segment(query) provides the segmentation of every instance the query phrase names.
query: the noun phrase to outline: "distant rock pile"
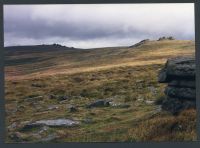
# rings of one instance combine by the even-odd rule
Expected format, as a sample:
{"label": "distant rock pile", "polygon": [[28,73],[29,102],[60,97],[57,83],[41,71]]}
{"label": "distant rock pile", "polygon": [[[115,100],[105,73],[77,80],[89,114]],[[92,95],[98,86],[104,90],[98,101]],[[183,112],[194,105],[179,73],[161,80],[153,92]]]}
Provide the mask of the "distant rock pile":
{"label": "distant rock pile", "polygon": [[[145,39],[143,40],[142,40],[139,42],[133,45],[129,46],[129,48],[134,48],[139,47],[145,44],[151,42],[149,41],[153,41],[149,39]],[[175,40],[175,38],[171,36],[162,36],[164,37],[160,37],[160,38],[156,40],[158,41],[162,41]]]}
{"label": "distant rock pile", "polygon": [[196,107],[195,78],[195,61],[194,57],[176,57],[178,58],[173,58],[168,60],[164,68],[160,71],[159,76],[158,78],[160,83],[168,83],[168,85],[165,90],[166,98],[162,103],[162,109],[169,111],[173,114],[176,114],[185,109],[191,108],[195,108]]}
{"label": "distant rock pile", "polygon": [[137,47],[138,47],[150,41],[149,39],[144,39],[146,40],[143,40],[131,46],[130,47],[130,48]]}
{"label": "distant rock pile", "polygon": [[171,36],[167,37],[163,36],[165,37],[161,37],[157,40],[159,41],[168,40],[175,40],[175,38]]}

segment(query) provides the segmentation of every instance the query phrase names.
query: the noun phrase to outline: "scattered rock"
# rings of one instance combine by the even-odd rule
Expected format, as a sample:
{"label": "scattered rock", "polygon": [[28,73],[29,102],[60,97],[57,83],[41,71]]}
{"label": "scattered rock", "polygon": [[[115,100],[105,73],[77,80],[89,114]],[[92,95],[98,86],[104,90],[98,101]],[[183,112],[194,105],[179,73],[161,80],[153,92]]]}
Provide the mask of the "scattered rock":
{"label": "scattered rock", "polygon": [[79,110],[74,106],[70,106],[69,108],[69,112],[77,112]]}
{"label": "scattered rock", "polygon": [[171,36],[167,38],[170,40],[175,40],[175,38]]}
{"label": "scattered rock", "polygon": [[43,98],[43,96],[36,96],[27,98],[26,97],[26,101],[32,102],[37,101],[41,101]]}
{"label": "scattered rock", "polygon": [[17,128],[17,123],[15,122],[13,123],[7,127],[9,131],[13,130]]}
{"label": "scattered rock", "polygon": [[155,101],[150,100],[146,100],[145,103],[151,105],[152,103],[153,105]]}
{"label": "scattered rock", "polygon": [[66,100],[59,101],[59,104],[65,104],[69,101],[67,100]]}
{"label": "scattered rock", "polygon": [[128,104],[124,104],[120,103],[110,102],[110,104],[112,107],[121,108],[129,108],[131,106]]}
{"label": "scattered rock", "polygon": [[45,126],[43,126],[39,132],[39,134],[41,134],[47,131],[48,131],[49,127]]}
{"label": "scattered rock", "polygon": [[16,133],[11,134],[9,137],[13,140],[17,142],[24,142],[26,139],[27,138],[25,134],[24,136],[24,134],[19,132],[14,132]]}
{"label": "scattered rock", "polygon": [[157,41],[170,40],[175,40],[175,38],[171,36],[167,37],[163,36],[165,37],[160,37]]}
{"label": "scattered rock", "polygon": [[59,96],[59,98],[57,98],[61,101],[70,99],[69,98],[68,96]]}
{"label": "scattered rock", "polygon": [[54,110],[60,108],[56,105],[50,105],[49,107],[48,105],[48,110]]}
{"label": "scattered rock", "polygon": [[85,118],[85,120],[84,118],[82,122],[86,124],[90,124],[95,122],[91,119],[93,118]]}
{"label": "scattered rock", "polygon": [[46,86],[41,84],[35,83],[34,83],[30,85],[33,87],[39,87],[40,88]]}
{"label": "scattered rock", "polygon": [[157,89],[155,87],[152,86],[148,87],[148,88],[152,94],[155,94],[153,95],[157,94]]}
{"label": "scattered rock", "polygon": [[49,97],[49,99],[57,99],[57,96],[53,94],[50,94]]}
{"label": "scattered rock", "polygon": [[40,141],[43,142],[47,142],[52,141],[58,138],[59,137],[55,134],[51,134],[46,137],[41,139]]}
{"label": "scattered rock", "polygon": [[49,99],[55,99],[61,101],[68,100],[70,98],[67,96],[59,96],[52,94],[50,94],[49,97]]}
{"label": "scattered rock", "polygon": [[144,96],[139,95],[137,99],[138,102],[143,102],[144,100]]}
{"label": "scattered rock", "polygon": [[32,123],[26,124],[23,128],[24,130],[31,129],[33,128],[46,126],[51,127],[71,127],[79,125],[80,123],[77,121],[72,120],[68,119],[55,119],[53,120],[42,120],[36,121]]}
{"label": "scattered rock", "polygon": [[21,105],[17,107],[17,111],[22,112],[25,110],[25,106]]}
{"label": "scattered rock", "polygon": [[100,107],[108,107],[110,105],[110,101],[104,100],[98,100],[86,106],[87,108]]}
{"label": "scattered rock", "polygon": [[155,112],[158,113],[162,111],[162,106],[160,105],[158,105]]}

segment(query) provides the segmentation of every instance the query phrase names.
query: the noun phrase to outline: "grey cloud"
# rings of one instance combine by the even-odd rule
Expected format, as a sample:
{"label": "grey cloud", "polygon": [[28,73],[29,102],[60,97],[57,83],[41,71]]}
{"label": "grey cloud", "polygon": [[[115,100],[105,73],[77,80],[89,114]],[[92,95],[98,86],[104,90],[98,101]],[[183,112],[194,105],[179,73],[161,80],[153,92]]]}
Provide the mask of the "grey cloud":
{"label": "grey cloud", "polygon": [[104,25],[104,26],[97,24],[87,24],[87,22],[82,23],[78,24],[70,24],[72,23],[61,22],[57,24],[49,24],[43,20],[39,19],[36,21],[34,21],[28,18],[23,19],[19,20],[15,18],[11,20],[5,20],[5,32],[8,33],[13,33],[14,36],[25,37],[39,39],[46,38],[51,36],[60,37],[67,37],[71,39],[78,40],[84,40],[100,38],[105,37],[113,37],[117,38],[121,37],[121,38],[129,36],[129,37],[145,35],[146,33],[133,28],[129,28],[128,30],[124,31],[122,26],[108,26]]}
{"label": "grey cloud", "polygon": [[[4,29],[5,45],[24,44],[48,43],[53,41],[68,45],[75,45],[75,47],[86,47],[88,44],[94,47],[99,46],[109,45],[113,46],[121,44],[127,44],[131,39],[135,41],[146,38],[152,38],[154,39],[166,35],[171,35],[180,39],[194,39],[194,28],[193,23],[194,17],[192,12],[193,8],[191,4],[185,5],[179,8],[177,3],[177,10],[166,8],[166,10],[162,10],[163,4],[158,7],[146,5],[145,8],[133,6],[133,10],[130,5],[121,6],[109,5],[99,7],[85,6],[78,6],[78,8],[72,5],[66,6],[44,6],[5,6],[4,11]],[[91,43],[91,41],[99,43],[96,45]],[[182,15],[179,11],[188,13]],[[156,11],[155,11],[150,7],[155,7]],[[143,14],[146,10],[148,13]]]}

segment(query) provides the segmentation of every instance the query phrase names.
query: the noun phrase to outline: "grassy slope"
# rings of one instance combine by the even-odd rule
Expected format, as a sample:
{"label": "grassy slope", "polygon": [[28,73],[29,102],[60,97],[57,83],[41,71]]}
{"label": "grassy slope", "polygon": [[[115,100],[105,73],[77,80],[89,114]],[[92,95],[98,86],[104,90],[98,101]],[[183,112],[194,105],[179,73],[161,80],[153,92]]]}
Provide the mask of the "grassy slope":
{"label": "grassy slope", "polygon": [[[172,41],[151,41],[143,45],[136,48],[121,47],[117,48],[107,48],[80,50],[51,50],[43,52],[34,53],[26,52],[16,54],[8,53],[6,55],[8,65],[5,67],[6,75],[6,96],[7,124],[17,123],[18,127],[16,129],[8,131],[7,142],[17,141],[9,137],[14,133],[20,129],[24,121],[43,119],[52,119],[62,117],[76,119],[81,121],[87,118],[91,118],[94,123],[86,124],[82,124],[81,126],[72,128],[51,128],[43,134],[44,138],[47,134],[56,133],[59,138],[55,141],[59,142],[68,141],[97,141],[101,142],[110,141],[148,141],[152,140],[157,141],[168,140],[196,140],[195,126],[196,116],[193,110],[187,111],[176,118],[167,113],[163,112],[156,113],[158,109],[157,105],[144,103],[147,100],[156,100],[164,96],[163,91],[165,86],[157,82],[157,76],[158,72],[163,66],[167,58],[185,55],[194,55],[194,42],[190,41],[180,41],[174,40]],[[106,99],[111,98],[116,102],[127,103],[131,105],[130,108],[118,108],[108,107],[102,108],[86,109],[85,105],[96,99]],[[66,95],[71,98],[67,101],[61,104],[57,100],[50,100],[48,96],[51,94],[62,96]],[[25,140],[30,141],[37,141],[38,139],[31,135],[34,131],[21,133]],[[69,104],[78,106],[78,112],[70,114],[66,108]],[[32,96],[43,96],[41,100],[35,100],[33,104],[25,99]],[[46,110],[49,105],[56,105],[60,108],[52,110]],[[42,85],[40,88],[31,86],[34,83]],[[12,111],[18,108],[16,112]],[[33,60],[26,60],[28,58]]]}

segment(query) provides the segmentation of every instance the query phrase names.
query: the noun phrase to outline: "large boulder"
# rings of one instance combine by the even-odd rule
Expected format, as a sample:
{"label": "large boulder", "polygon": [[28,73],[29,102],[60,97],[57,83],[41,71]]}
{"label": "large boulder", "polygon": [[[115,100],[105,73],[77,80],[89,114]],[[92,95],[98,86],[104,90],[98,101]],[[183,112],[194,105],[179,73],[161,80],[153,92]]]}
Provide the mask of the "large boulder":
{"label": "large boulder", "polygon": [[165,67],[160,71],[158,79],[159,82],[162,83],[168,82],[172,80],[182,79],[187,80],[195,80],[195,61],[194,57],[179,57],[175,58],[169,59],[165,65]]}
{"label": "large boulder", "polygon": [[165,65],[165,66],[160,72],[158,77],[158,81],[161,83],[168,83],[168,85],[165,90],[166,98],[162,103],[162,109],[166,110],[172,113],[172,114],[176,114],[180,112],[185,109],[191,108],[195,108],[196,106],[196,95],[195,74],[195,58],[193,57],[177,57],[175,58],[169,59]]}

